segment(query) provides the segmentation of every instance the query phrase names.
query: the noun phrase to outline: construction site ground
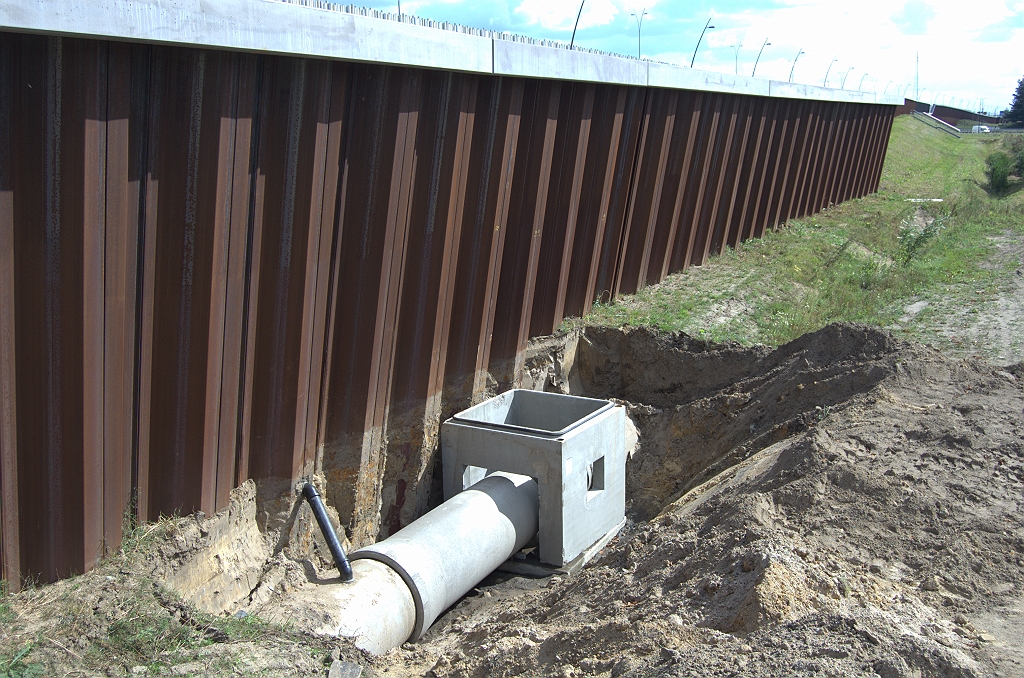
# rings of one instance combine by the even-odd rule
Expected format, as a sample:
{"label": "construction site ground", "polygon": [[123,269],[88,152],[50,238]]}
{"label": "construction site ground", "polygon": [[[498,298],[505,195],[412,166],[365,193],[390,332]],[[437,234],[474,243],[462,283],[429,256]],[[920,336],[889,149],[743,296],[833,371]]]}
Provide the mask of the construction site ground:
{"label": "construction site ground", "polygon": [[[1024,676],[1024,349],[1022,345],[1024,239],[1019,224],[994,236],[986,257],[1002,276],[969,304],[963,294],[926,291],[900,305],[888,326],[832,323],[777,346],[705,340],[644,327],[584,326],[530,343],[525,385],[615,400],[625,405],[640,439],[627,465],[627,526],[586,568],[570,577],[531,578],[495,573],[442,616],[422,640],[374,657],[343,641],[310,633],[318,621],[290,603],[333,575],[323,557],[300,558],[295,520],[309,522],[293,495],[268,508],[251,482],[238,489],[224,514],[175,518],[133,528],[119,552],[86,574],[0,596],[0,676],[328,676],[433,676]],[[212,586],[209,570],[225,575]]]}
{"label": "construction site ground", "polygon": [[169,589],[167,569],[185,552],[193,558],[205,548],[202,517],[163,521],[94,572],[4,598],[1,642],[9,675],[326,675],[335,658],[362,666],[364,676],[490,676],[815,675],[943,676],[1024,675],[1024,368],[953,357],[865,325],[835,324],[776,349],[711,343],[645,329],[596,328],[535,343],[528,369],[554,389],[615,398],[625,404],[640,433],[640,445],[627,465],[628,526],[594,561],[574,577],[527,578],[496,574],[444,615],[423,639],[379,657],[364,655],[347,644],[302,632],[306,622],[275,618],[276,601],[307,585],[316,563],[291,563],[264,587],[259,586],[275,568],[264,565],[248,602],[220,617],[202,613]]}

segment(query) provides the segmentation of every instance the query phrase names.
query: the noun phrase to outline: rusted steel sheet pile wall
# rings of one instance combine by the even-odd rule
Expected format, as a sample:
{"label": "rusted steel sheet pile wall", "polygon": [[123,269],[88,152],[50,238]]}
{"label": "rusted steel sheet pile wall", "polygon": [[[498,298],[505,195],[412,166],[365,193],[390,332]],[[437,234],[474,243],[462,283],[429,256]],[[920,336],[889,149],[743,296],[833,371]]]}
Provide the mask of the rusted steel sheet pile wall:
{"label": "rusted steel sheet pile wall", "polygon": [[0,467],[3,576],[14,583],[27,576],[46,581],[86,569],[119,544],[126,512],[140,519],[224,507],[230,490],[246,478],[287,482],[320,470],[355,542],[365,543],[410,521],[427,507],[439,421],[489,390],[514,383],[528,337],[553,332],[565,316],[585,314],[595,299],[629,293],[779,224],[877,189],[894,107],[518,78],[195,49],[2,33],[0,37]]}
{"label": "rusted steel sheet pile wall", "polygon": [[896,107],[896,116],[909,115],[916,111],[926,113],[930,111],[932,115],[955,127],[962,120],[968,120],[973,121],[977,124],[998,124],[1002,123],[1002,118],[993,116],[984,115],[963,109],[947,106],[933,106],[922,102],[906,99],[902,105]]}

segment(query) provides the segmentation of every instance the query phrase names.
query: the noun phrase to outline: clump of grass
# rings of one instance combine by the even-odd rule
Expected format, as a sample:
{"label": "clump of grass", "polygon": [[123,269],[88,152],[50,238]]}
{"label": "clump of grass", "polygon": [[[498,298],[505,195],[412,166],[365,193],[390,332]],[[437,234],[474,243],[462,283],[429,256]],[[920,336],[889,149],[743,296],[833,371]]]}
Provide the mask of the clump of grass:
{"label": "clump of grass", "polygon": [[10,594],[9,586],[6,580],[0,579],[0,624],[6,625],[11,623],[14,620],[15,616],[11,607],[9,598]]}
{"label": "clump of grass", "polygon": [[1003,192],[1009,188],[1009,177],[1011,165],[1010,157],[1005,153],[1001,151],[997,151],[990,154],[986,160],[988,177],[990,186],[994,191]]}
{"label": "clump of grass", "polygon": [[911,221],[905,219],[901,225],[898,237],[900,245],[897,255],[897,259],[903,266],[907,266],[928,243],[940,232],[947,217],[938,217],[926,222],[923,228],[919,228]]}
{"label": "clump of grass", "polygon": [[41,667],[26,663],[26,659],[35,647],[35,643],[29,641],[19,649],[13,655],[8,656],[0,652],[0,678],[27,678],[44,675],[44,671]]}

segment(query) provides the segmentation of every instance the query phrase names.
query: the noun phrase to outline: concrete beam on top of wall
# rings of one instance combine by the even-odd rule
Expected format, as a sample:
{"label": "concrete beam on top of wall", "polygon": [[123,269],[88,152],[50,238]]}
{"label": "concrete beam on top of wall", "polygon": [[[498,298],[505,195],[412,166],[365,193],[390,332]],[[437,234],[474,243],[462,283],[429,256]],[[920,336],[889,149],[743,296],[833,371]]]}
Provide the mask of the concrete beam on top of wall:
{"label": "concrete beam on top of wall", "polygon": [[777,81],[772,80],[769,84],[770,88],[770,96],[779,98],[808,99],[839,102],[896,105],[902,105],[903,99],[894,95],[877,95],[872,92],[827,88],[810,85]]}
{"label": "concrete beam on top of wall", "polygon": [[648,84],[648,62],[639,60],[545,46],[494,39],[494,74],[517,76],[644,86]]}
{"label": "concrete beam on top of wall", "polygon": [[731,93],[756,96],[770,96],[769,81],[763,79],[732,75],[655,62],[648,62],[649,66],[648,86],[654,87]]}
{"label": "concrete beam on top of wall", "polygon": [[377,63],[466,72],[682,89],[813,100],[900,105],[903,98],[735,76],[674,65],[505,40],[273,0],[0,0],[0,30],[169,44]]}
{"label": "concrete beam on top of wall", "polygon": [[457,71],[492,73],[492,39],[450,31],[443,31],[409,24],[267,0],[0,0],[0,28],[28,32],[170,44],[383,63]]}

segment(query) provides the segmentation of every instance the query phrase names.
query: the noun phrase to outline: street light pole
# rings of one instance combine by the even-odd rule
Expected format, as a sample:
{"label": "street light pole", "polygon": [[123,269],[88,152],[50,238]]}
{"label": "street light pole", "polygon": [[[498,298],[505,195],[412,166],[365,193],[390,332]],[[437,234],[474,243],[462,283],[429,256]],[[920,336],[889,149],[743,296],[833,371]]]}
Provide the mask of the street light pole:
{"label": "street light pole", "polygon": [[637,22],[638,28],[638,59],[640,59],[641,49],[640,50],[641,40],[641,31],[643,18],[646,16],[646,11],[644,8],[638,18],[637,14],[635,12],[631,12],[631,14]]}
{"label": "street light pole", "polygon": [[850,66],[841,77],[840,81],[841,89],[845,89],[845,83],[847,79],[849,74],[854,68],[853,66]]}
{"label": "street light pole", "polygon": [[838,61],[838,57],[835,57],[830,64],[826,72],[825,77],[823,83],[823,87],[827,87],[827,81],[832,65]]}
{"label": "street light pole", "polygon": [[755,62],[751,77],[754,77],[756,73],[756,69],[759,62],[760,57],[762,54],[765,47],[771,45],[767,38],[766,39],[759,53]]}
{"label": "street light pole", "polygon": [[582,12],[583,7],[586,0],[582,0],[576,21],[574,25],[574,29],[572,35],[570,46],[570,50],[573,48],[575,35]]}
{"label": "street light pole", "polygon": [[858,91],[862,91],[864,80],[868,77],[868,73],[866,71],[865,73],[862,77],[862,78],[858,87]]}
{"label": "street light pole", "polygon": [[806,53],[801,48],[795,58],[792,64],[790,72],[788,82],[792,82],[797,61],[801,55]]}
{"label": "street light pole", "polygon": [[691,68],[693,68],[697,51],[699,50],[699,46],[701,42],[704,35],[709,28],[714,29],[715,27],[710,25],[711,18],[710,17],[700,36],[691,61]]}
{"label": "street light pole", "polygon": [[737,38],[737,43],[734,47],[734,74],[738,76],[738,54],[743,45]]}

